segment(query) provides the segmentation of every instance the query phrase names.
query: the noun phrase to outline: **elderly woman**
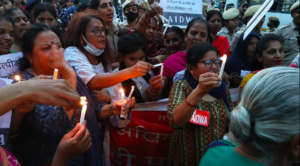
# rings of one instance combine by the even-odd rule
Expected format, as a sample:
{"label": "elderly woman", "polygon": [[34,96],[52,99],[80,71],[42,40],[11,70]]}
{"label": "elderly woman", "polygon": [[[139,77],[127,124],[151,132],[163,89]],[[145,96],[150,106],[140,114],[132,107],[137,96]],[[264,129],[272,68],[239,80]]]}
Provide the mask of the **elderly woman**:
{"label": "elderly woman", "polygon": [[[177,82],[173,86],[170,93],[168,109],[168,117],[169,123],[175,130],[171,139],[169,153],[168,165],[179,166],[197,166],[204,153],[205,148],[212,142],[222,138],[225,132],[225,127],[227,115],[233,106],[228,89],[225,82],[216,74],[219,70],[221,62],[219,59],[219,52],[215,47],[207,43],[198,43],[191,48],[187,54],[187,69],[185,75],[185,79]],[[201,124],[195,123],[193,114],[195,113],[200,114],[206,120]]]}
{"label": "elderly woman", "polygon": [[[95,96],[89,95],[81,79],[76,79],[76,72],[64,62],[63,50],[59,38],[49,26],[42,24],[37,24],[30,29],[24,34],[22,44],[22,51],[24,56],[20,60],[20,69],[23,80],[27,80],[40,75],[52,75],[56,67],[61,75],[73,89],[77,89],[80,95],[87,97],[88,102],[86,115],[87,127],[91,135],[92,147],[87,151],[86,155],[82,155],[71,159],[68,165],[101,165],[102,160],[98,157],[102,155],[102,143],[97,122],[108,119],[110,115],[115,114],[120,115],[121,110],[121,106],[120,102],[113,103],[109,105],[98,101]],[[12,119],[10,133],[14,134],[18,133],[17,137],[13,139],[13,152],[22,165],[43,165],[51,163],[59,142],[67,132],[74,128],[79,119],[81,112],[78,110],[71,110],[58,106],[53,106],[41,104],[30,103],[26,103],[14,109],[12,115]],[[129,110],[126,104],[124,111]]]}
{"label": "elderly woman", "polygon": [[[264,70],[258,73],[249,81],[244,89],[241,100],[238,106],[233,110],[231,118],[231,130],[233,134],[241,143],[238,147],[224,146],[219,146],[209,149],[200,163],[200,166],[217,166],[221,165],[240,166],[240,165],[247,166],[287,166],[290,162],[299,161],[299,116],[299,89],[299,69],[284,67],[272,67]],[[283,85],[282,80],[286,80]]]}

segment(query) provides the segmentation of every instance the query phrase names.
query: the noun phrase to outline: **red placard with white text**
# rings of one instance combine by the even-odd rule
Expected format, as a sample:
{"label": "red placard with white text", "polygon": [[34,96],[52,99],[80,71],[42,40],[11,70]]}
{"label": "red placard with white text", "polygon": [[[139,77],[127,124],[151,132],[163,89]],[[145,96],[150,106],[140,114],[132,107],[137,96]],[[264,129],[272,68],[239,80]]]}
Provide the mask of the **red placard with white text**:
{"label": "red placard with white text", "polygon": [[189,121],[189,123],[200,125],[208,127],[207,126],[209,125],[209,121],[210,113],[208,111],[196,110],[195,111],[192,117]]}
{"label": "red placard with white text", "polygon": [[171,136],[174,130],[170,127],[167,121],[167,100],[163,105],[163,109],[159,110],[161,102],[153,102],[149,107],[145,106],[147,109],[141,107],[137,108],[131,112],[132,116],[132,120],[130,124],[123,129],[119,129],[114,127],[110,125],[110,160],[111,166],[135,166],[150,165],[163,166],[167,165],[167,158]]}

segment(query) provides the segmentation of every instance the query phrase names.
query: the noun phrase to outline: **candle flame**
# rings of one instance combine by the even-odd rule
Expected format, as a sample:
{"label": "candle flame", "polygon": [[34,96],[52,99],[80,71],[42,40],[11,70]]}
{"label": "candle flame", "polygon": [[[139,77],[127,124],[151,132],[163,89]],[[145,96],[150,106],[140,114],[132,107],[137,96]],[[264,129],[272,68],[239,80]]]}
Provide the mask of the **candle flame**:
{"label": "candle flame", "polygon": [[119,92],[124,93],[124,90],[122,89],[119,90],[121,91]]}
{"label": "candle flame", "polygon": [[83,96],[81,97],[80,98],[81,102],[79,103],[82,105],[86,105],[87,103],[86,98],[87,97]]}
{"label": "candle flame", "polygon": [[21,76],[20,75],[16,75],[14,76],[15,80],[20,81],[21,80]]}
{"label": "candle flame", "polygon": [[132,86],[133,91],[134,90],[134,86]]}
{"label": "candle flame", "polygon": [[222,58],[221,58],[223,62],[224,60],[224,64],[225,63],[227,59],[227,55],[225,53]]}

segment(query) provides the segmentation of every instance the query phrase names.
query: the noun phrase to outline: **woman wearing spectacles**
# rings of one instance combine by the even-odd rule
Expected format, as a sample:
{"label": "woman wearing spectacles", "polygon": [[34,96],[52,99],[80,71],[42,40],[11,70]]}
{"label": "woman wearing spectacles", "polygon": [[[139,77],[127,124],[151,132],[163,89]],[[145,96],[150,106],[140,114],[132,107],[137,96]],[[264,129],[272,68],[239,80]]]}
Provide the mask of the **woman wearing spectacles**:
{"label": "woman wearing spectacles", "polygon": [[[218,75],[220,68],[219,52],[215,47],[207,43],[197,43],[188,51],[186,60],[187,64],[187,69],[185,73],[185,79],[177,82],[172,87],[169,98],[168,115],[169,124],[175,129],[171,139],[169,155],[168,165],[179,166],[197,166],[204,153],[205,148],[212,142],[222,138],[225,133],[225,128],[227,116],[233,105],[229,92],[225,82]],[[201,111],[199,117],[206,119],[200,124],[194,124],[198,117],[193,115],[196,109]]]}

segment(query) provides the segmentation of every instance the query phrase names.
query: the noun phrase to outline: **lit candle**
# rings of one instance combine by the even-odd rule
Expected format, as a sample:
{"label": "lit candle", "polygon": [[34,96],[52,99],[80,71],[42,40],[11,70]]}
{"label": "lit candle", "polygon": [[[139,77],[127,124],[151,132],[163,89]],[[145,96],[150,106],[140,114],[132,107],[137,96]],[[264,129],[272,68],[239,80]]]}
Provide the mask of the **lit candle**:
{"label": "lit candle", "polygon": [[159,64],[154,65],[155,69],[157,67],[159,67],[163,65],[163,63],[159,63]]}
{"label": "lit candle", "polygon": [[161,66],[160,75],[163,76],[163,73],[164,65]]}
{"label": "lit candle", "polygon": [[[121,100],[122,108],[124,105],[124,96],[125,98],[124,90],[122,89],[120,90],[121,96]],[[122,114],[122,110],[121,108],[121,113],[120,117],[123,118],[124,118],[124,115]]]}
{"label": "lit candle", "polygon": [[56,80],[58,75],[58,69],[55,68],[53,76],[53,80]]}
{"label": "lit candle", "polygon": [[134,86],[132,86],[130,93],[128,97],[128,101],[129,101],[132,95],[134,90]]}
{"label": "lit candle", "polygon": [[21,81],[21,76],[19,75],[15,75],[14,78],[16,80],[19,82]]}
{"label": "lit candle", "polygon": [[165,28],[163,33],[164,37],[169,26],[169,23],[168,23]]}
{"label": "lit candle", "polygon": [[82,125],[83,121],[84,121],[87,108],[87,106],[86,97],[80,97],[81,99],[81,105],[83,105],[82,108],[80,122],[80,128]]}
{"label": "lit candle", "polygon": [[222,58],[220,59],[222,59],[222,63],[221,68],[219,74],[219,76],[222,80],[222,76],[224,69],[227,58],[227,56],[225,53]]}

